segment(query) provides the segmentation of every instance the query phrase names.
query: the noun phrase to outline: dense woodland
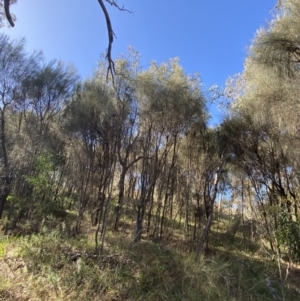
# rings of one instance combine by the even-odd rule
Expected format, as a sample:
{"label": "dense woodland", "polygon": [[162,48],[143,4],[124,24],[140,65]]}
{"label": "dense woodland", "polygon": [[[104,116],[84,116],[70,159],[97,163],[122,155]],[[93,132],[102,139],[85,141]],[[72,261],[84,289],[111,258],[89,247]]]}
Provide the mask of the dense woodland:
{"label": "dense woodland", "polygon": [[[274,262],[279,284],[277,290],[267,281],[265,295],[253,294],[250,300],[276,300],[276,293],[283,300],[299,300],[299,291],[291,298],[286,285],[300,260],[300,214],[299,210],[300,184],[300,106],[299,102],[300,66],[300,0],[285,0],[280,4],[272,22],[265,27],[258,30],[249,49],[243,72],[228,79],[226,89],[218,92],[224,115],[222,123],[215,127],[209,126],[210,115],[207,106],[208,97],[203,93],[200,76],[186,74],[176,58],[159,65],[153,61],[146,69],[141,67],[137,51],[130,47],[127,54],[114,60],[115,70],[114,80],[107,79],[107,60],[103,57],[91,77],[81,81],[73,68],[55,60],[47,62],[41,53],[27,53],[25,40],[12,41],[8,36],[0,35],[0,214],[3,237],[25,237],[59,231],[61,240],[75,239],[89,232],[91,240],[87,252],[83,244],[70,254],[74,262],[83,257],[95,260],[111,253],[113,247],[109,247],[112,237],[127,235],[131,247],[141,252],[142,242],[153,242],[154,247],[169,242],[168,250],[183,250],[191,255],[195,264],[210,256],[210,251],[222,247],[224,243],[218,239],[222,221],[228,223],[227,232],[232,243],[239,229],[248,229],[248,233],[243,235],[243,241],[248,241],[248,250],[254,243],[263,245],[264,261]],[[228,277],[221,274],[219,281],[228,289],[228,295],[218,298],[212,295],[202,300],[248,300],[229,292]],[[171,300],[170,292],[163,297],[138,299],[138,297],[104,300]],[[201,300],[177,295],[179,300]],[[13,297],[8,300],[32,300]],[[64,298],[56,300],[78,300]]]}

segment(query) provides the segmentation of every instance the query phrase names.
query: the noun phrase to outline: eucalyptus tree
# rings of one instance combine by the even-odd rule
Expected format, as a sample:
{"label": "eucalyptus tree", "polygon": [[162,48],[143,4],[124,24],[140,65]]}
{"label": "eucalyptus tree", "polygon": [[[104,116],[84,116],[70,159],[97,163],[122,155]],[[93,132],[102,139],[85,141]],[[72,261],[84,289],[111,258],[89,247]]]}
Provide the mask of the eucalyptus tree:
{"label": "eucalyptus tree", "polygon": [[22,113],[20,123],[23,123],[26,128],[26,133],[31,143],[30,149],[32,154],[36,154],[44,150],[43,148],[50,150],[49,145],[53,152],[59,152],[60,143],[54,143],[60,129],[58,125],[61,112],[63,108],[72,95],[76,83],[78,79],[76,72],[72,66],[62,64],[62,62],[52,61],[50,63],[42,64],[37,72],[28,76],[23,82],[22,95],[23,99],[21,103],[19,109]]}
{"label": "eucalyptus tree", "polygon": [[[233,96],[234,101],[232,107],[232,128],[235,128],[235,134],[232,136],[235,156],[239,158],[238,163],[244,170],[252,185],[261,220],[264,225],[272,249],[278,253],[282,244],[295,255],[297,250],[290,245],[299,239],[289,230],[297,228],[294,223],[299,223],[298,210],[299,205],[297,200],[299,193],[298,179],[299,137],[299,108],[298,104],[299,76],[299,46],[300,2],[296,0],[281,1],[278,14],[266,29],[259,29],[250,48],[249,56],[246,61],[243,74],[230,86],[229,90],[234,91]],[[284,231],[286,235],[281,235]]]}
{"label": "eucalyptus tree", "polygon": [[133,48],[128,48],[128,54],[116,60],[116,65],[117,75],[115,78],[114,86],[118,101],[117,100],[118,114],[117,123],[114,125],[117,136],[117,147],[118,163],[120,171],[119,173],[118,188],[118,200],[115,209],[116,217],[115,215],[114,230],[118,231],[125,194],[125,178],[130,168],[143,158],[139,150],[139,140],[140,134],[138,124],[140,113],[140,109],[137,96],[136,79],[140,70],[139,55]]}
{"label": "eucalyptus tree", "polygon": [[205,248],[205,244],[208,245],[208,238],[212,223],[215,205],[218,193],[223,193],[220,189],[221,183],[226,180],[223,176],[226,171],[228,161],[230,157],[230,145],[228,142],[228,133],[222,125],[213,129],[207,129],[204,133],[205,140],[203,138],[201,142],[200,154],[198,150],[198,155],[201,159],[201,164],[197,166],[198,180],[198,184],[197,189],[198,193],[201,193],[203,201],[203,205],[206,218],[204,225],[197,243],[196,254],[196,258],[197,260]]}
{"label": "eucalyptus tree", "polygon": [[7,127],[6,129],[7,116],[9,112],[13,112],[19,105],[22,98],[22,88],[24,80],[29,76],[38,72],[38,68],[41,57],[39,53],[28,54],[25,49],[25,40],[11,41],[7,35],[0,35],[0,91],[1,95],[0,106],[0,116],[1,122],[0,126],[1,144],[1,168],[2,176],[0,204],[0,218],[2,215],[7,196],[9,195],[11,187],[12,175],[14,171],[11,163],[10,148],[12,141],[7,135]]}
{"label": "eucalyptus tree", "polygon": [[240,169],[244,171],[245,177],[251,184],[251,189],[254,194],[255,206],[251,210],[259,214],[254,217],[259,219],[264,228],[272,250],[276,251],[278,245],[274,237],[274,232],[279,231],[279,222],[281,215],[287,213],[293,219],[298,220],[298,203],[296,199],[298,194],[298,189],[297,164],[295,159],[292,159],[295,154],[294,148],[297,149],[298,142],[293,141],[287,133],[281,134],[282,129],[274,125],[274,122],[267,122],[269,111],[265,114],[264,121],[252,123],[250,116],[255,115],[254,111],[247,119],[245,113],[240,120],[236,119],[229,121],[226,126],[230,126],[233,134],[230,138],[232,146],[232,153],[234,157],[234,163]]}
{"label": "eucalyptus tree", "polygon": [[204,106],[204,98],[201,91],[201,83],[198,77],[190,77],[185,74],[179,63],[178,59],[173,59],[168,62],[160,65],[152,63],[148,69],[140,73],[137,79],[138,83],[137,93],[141,109],[139,127],[141,134],[143,158],[140,163],[140,174],[139,178],[140,186],[139,193],[140,197],[140,201],[137,207],[137,223],[135,240],[139,240],[142,230],[143,221],[147,205],[150,204],[148,215],[148,227],[151,219],[154,202],[154,197],[157,197],[155,235],[159,232],[162,235],[167,209],[171,207],[172,198],[175,192],[174,183],[176,171],[176,164],[179,146],[185,131],[187,131],[192,124],[201,120],[204,124],[206,116]]}
{"label": "eucalyptus tree", "polygon": [[259,107],[260,105],[269,110],[269,119],[273,116],[275,124],[284,129],[291,134],[298,138],[298,133],[297,129],[299,122],[298,94],[300,53],[299,42],[300,8],[300,2],[297,0],[286,0],[281,3],[280,9],[274,19],[267,28],[263,28],[258,31],[250,48],[249,56],[246,61],[245,66],[245,70],[243,76],[247,83],[246,89],[248,102],[255,104]]}
{"label": "eucalyptus tree", "polygon": [[[62,111],[63,107],[72,95],[73,89],[77,79],[76,71],[71,66],[66,66],[61,62],[52,61],[46,64],[42,62],[36,72],[28,75],[22,82],[22,88],[21,99],[18,106],[15,110],[19,118],[18,124],[15,128],[17,140],[15,146],[17,155],[23,176],[19,175],[26,183],[20,185],[21,181],[19,178],[19,185],[18,189],[15,193],[26,200],[27,206],[31,208],[27,216],[32,216],[33,207],[40,214],[44,214],[41,208],[54,205],[56,203],[59,189],[58,188],[61,184],[64,165],[64,141],[59,124],[59,115]],[[46,182],[45,186],[49,185],[49,192],[47,196],[43,193],[43,189],[37,194],[38,187],[34,187],[41,175]],[[28,191],[35,191],[35,196],[32,196]],[[42,164],[45,164],[45,171],[42,170]],[[46,172],[48,177],[42,176]]]}
{"label": "eucalyptus tree", "polygon": [[[37,52],[30,55],[25,51],[25,40],[11,41],[4,35],[0,35],[0,66],[1,106],[0,110],[1,118],[1,170],[2,174],[1,189],[0,215],[2,215],[5,203],[8,197],[11,201],[11,208],[20,208],[13,213],[17,219],[20,214],[27,214],[28,218],[34,210],[40,211],[44,204],[52,204],[51,200],[57,200],[58,186],[57,179],[63,180],[55,172],[61,167],[57,156],[62,156],[64,143],[58,125],[58,116],[65,102],[71,95],[73,86],[77,78],[74,71],[66,67],[61,63],[53,62],[45,64],[42,55]],[[38,189],[39,181],[48,181],[50,191],[48,194],[43,192],[42,183]],[[45,168],[50,170],[42,171],[41,164],[45,164]]]}
{"label": "eucalyptus tree", "polygon": [[118,122],[118,114],[117,101],[114,89],[110,86],[105,84],[105,78],[102,73],[97,70],[95,76],[80,85],[77,89],[72,99],[65,109],[64,118],[65,128],[66,132],[69,137],[68,152],[71,159],[70,161],[73,178],[77,174],[76,178],[72,180],[78,188],[75,192],[77,195],[78,203],[77,207],[79,212],[76,229],[79,230],[83,215],[87,208],[90,207],[95,216],[93,223],[100,224],[106,216],[108,197],[111,193],[110,188],[114,178],[114,168],[116,164],[117,140],[117,132],[114,127]]}

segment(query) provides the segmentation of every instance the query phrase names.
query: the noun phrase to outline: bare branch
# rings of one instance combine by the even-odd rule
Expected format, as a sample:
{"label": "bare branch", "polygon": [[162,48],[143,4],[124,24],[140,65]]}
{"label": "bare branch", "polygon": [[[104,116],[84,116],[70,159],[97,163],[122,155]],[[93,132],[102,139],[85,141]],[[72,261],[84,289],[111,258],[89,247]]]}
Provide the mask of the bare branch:
{"label": "bare branch", "polygon": [[104,0],[107,2],[111,5],[114,6],[121,11],[125,11],[130,13],[134,13],[132,11],[125,8],[124,6],[120,7],[116,2],[117,1],[111,0]]}
{"label": "bare branch", "polygon": [[4,0],[4,6],[6,17],[12,27],[14,27],[14,23],[12,19],[12,16],[11,16],[9,8],[10,4],[10,0]]}
{"label": "bare branch", "polygon": [[275,8],[278,9],[281,7],[282,7],[282,3],[281,0],[278,0],[276,5]]}
{"label": "bare branch", "polygon": [[[105,16],[107,27],[108,33],[108,37],[109,41],[107,50],[106,57],[108,61],[107,75],[106,78],[108,80],[109,73],[112,77],[112,80],[114,84],[114,75],[116,74],[115,69],[114,61],[113,61],[111,53],[112,49],[112,45],[114,40],[115,35],[113,31],[111,21],[105,5],[103,1],[103,0],[98,0],[98,1]],[[121,7],[113,0],[105,0],[107,2],[111,5],[116,7],[117,8],[121,11],[126,11],[130,13],[132,13],[132,11],[128,10],[123,7]]]}
{"label": "bare branch", "polygon": [[107,23],[108,37],[109,40],[108,47],[106,55],[106,57],[108,61],[107,75],[107,79],[108,79],[108,75],[111,74],[113,82],[114,82],[114,78],[115,70],[114,62],[111,55],[113,41],[115,36],[113,31],[109,15],[105,6],[103,0],[98,0],[98,1],[105,16],[106,22]]}

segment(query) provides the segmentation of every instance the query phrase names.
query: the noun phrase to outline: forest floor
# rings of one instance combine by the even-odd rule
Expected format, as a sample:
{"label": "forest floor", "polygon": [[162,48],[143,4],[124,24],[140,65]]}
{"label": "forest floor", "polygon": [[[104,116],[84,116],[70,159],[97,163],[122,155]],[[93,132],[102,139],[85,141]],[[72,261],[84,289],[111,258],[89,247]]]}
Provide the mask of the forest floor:
{"label": "forest floor", "polygon": [[[103,251],[100,256],[95,256],[94,228],[83,227],[82,234],[70,238],[64,222],[56,222],[49,226],[42,226],[37,233],[13,235],[8,236],[1,233],[0,240],[0,300],[15,301],[57,300],[66,301],[76,300],[127,301],[206,301],[247,300],[267,301],[271,300],[300,301],[300,271],[299,266],[294,265],[285,281],[286,272],[284,262],[281,262],[282,272],[281,281],[276,258],[272,259],[262,241],[252,241],[248,239],[249,233],[248,225],[236,227],[234,222],[226,220],[214,221],[210,236],[208,253],[196,263],[192,245],[184,242],[182,230],[172,231],[168,238],[155,242],[145,237],[138,243],[132,243],[132,234],[130,226],[118,232],[107,232]],[[25,230],[24,226],[18,230]]]}

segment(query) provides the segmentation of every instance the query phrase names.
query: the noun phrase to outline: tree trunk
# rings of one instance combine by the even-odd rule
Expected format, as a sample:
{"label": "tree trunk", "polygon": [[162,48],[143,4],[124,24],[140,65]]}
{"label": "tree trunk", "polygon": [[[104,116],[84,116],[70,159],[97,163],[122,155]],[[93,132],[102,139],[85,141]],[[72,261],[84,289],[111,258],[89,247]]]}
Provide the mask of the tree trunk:
{"label": "tree trunk", "polygon": [[6,139],[5,126],[5,106],[1,111],[1,144],[3,160],[4,169],[4,173],[3,182],[4,186],[0,199],[0,220],[2,217],[6,200],[10,192],[11,181],[9,173],[9,165],[7,153]]}
{"label": "tree trunk", "polygon": [[115,219],[114,227],[114,231],[118,231],[120,218],[121,214],[121,209],[123,205],[124,195],[125,177],[127,169],[124,167],[122,167],[122,170],[119,181],[119,196],[117,205],[115,209],[116,216]]}
{"label": "tree trunk", "polygon": [[210,204],[211,208],[210,209],[210,213],[207,220],[205,227],[203,231],[197,247],[195,259],[197,261],[204,248],[205,242],[206,242],[208,238],[208,234],[211,227],[212,222],[214,205],[216,198],[218,190],[218,186],[221,176],[222,173],[221,168],[223,164],[221,164],[217,171],[215,175],[213,193],[211,197],[210,195]]}
{"label": "tree trunk", "polygon": [[[167,178],[165,195],[163,205],[162,215],[161,219],[160,230],[160,239],[163,235],[163,231],[166,213],[168,200],[173,193],[172,181],[172,173],[175,166],[176,157],[177,139],[177,135],[175,135],[174,138],[174,143],[173,150],[172,161],[171,165],[169,169]],[[168,187],[171,186],[170,188]]]}
{"label": "tree trunk", "polygon": [[[141,239],[141,235],[143,227],[143,222],[145,210],[145,205],[143,204],[138,206],[137,215],[136,230],[134,240],[134,242],[139,242]],[[144,200],[143,203],[145,202]]]}

